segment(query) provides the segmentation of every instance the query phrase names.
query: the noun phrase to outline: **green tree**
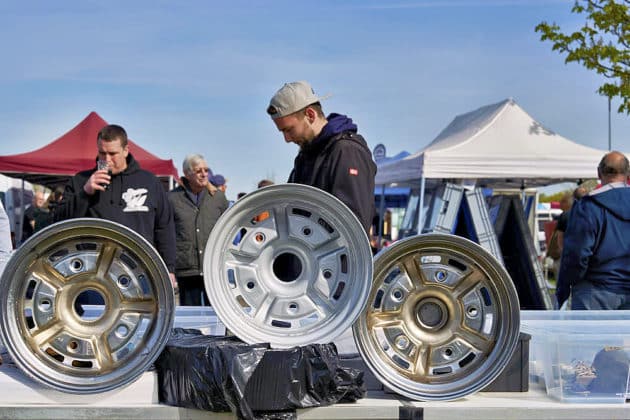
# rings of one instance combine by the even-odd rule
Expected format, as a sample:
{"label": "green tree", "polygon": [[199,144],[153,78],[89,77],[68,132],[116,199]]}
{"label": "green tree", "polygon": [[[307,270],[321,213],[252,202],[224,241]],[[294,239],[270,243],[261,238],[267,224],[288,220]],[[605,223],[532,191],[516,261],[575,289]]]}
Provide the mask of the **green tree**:
{"label": "green tree", "polygon": [[544,21],[536,26],[535,31],[541,33],[541,41],[552,41],[554,50],[566,55],[565,63],[574,62],[580,63],[588,69],[594,70],[609,80],[600,86],[597,92],[601,95],[611,98],[618,97],[622,100],[617,112],[630,114],[630,0],[594,0],[582,1],[576,0],[572,9],[572,13],[586,14],[586,21],[583,27],[577,31],[570,34],[562,33],[560,27],[556,23],[550,24]]}

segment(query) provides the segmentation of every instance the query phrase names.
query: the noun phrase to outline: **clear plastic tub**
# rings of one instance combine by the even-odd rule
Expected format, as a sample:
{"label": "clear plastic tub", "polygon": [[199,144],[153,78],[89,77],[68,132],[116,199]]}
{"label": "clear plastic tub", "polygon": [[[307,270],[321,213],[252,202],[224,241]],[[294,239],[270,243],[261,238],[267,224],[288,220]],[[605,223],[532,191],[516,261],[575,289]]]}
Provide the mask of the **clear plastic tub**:
{"label": "clear plastic tub", "polygon": [[564,402],[577,403],[625,403],[628,392],[628,379],[630,371],[630,360],[628,352],[630,348],[630,336],[623,337],[619,334],[605,334],[549,333],[544,336],[543,340],[544,351],[541,358],[547,394],[551,397]]}
{"label": "clear plastic tub", "polygon": [[[562,401],[581,402],[595,401],[602,402],[625,402],[625,396],[605,395],[596,396],[587,390],[578,392],[579,386],[571,388],[566,380],[571,371],[571,363],[575,362],[573,368],[577,368],[576,361],[581,361],[590,366],[598,352],[606,346],[627,346],[626,337],[630,340],[630,311],[521,311],[521,331],[531,334],[529,372],[531,385],[546,386],[549,395]],[[569,353],[574,359],[567,359]],[[566,376],[561,376],[561,368]],[[588,378],[580,378],[584,383]],[[630,349],[626,348],[626,353],[630,353]],[[555,366],[554,370],[550,370],[550,366]],[[564,348],[565,354],[559,353]]]}

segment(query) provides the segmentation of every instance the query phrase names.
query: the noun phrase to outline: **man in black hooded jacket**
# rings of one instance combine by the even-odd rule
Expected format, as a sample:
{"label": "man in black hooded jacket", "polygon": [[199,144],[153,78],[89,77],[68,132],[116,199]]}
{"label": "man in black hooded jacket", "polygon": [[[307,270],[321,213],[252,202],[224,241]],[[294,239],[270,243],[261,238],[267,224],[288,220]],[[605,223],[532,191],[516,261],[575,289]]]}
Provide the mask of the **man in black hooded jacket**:
{"label": "man in black hooded jacket", "polygon": [[363,137],[357,133],[357,127],[348,116],[333,113],[325,117],[320,102],[324,98],[316,96],[309,83],[301,81],[286,84],[274,95],[267,110],[277,127],[283,134],[286,142],[293,142],[301,148],[294,162],[294,167],[288,181],[317,187],[334,195],[350,208],[357,217],[368,234],[375,214],[374,195],[374,179],[376,172],[376,166],[372,159],[370,151]]}
{"label": "man in black hooded jacket", "polygon": [[172,284],[176,286],[174,273],[175,265],[175,232],[172,208],[159,179],[153,174],[140,168],[139,164],[129,152],[127,134],[121,125],[107,125],[99,131],[97,138],[98,160],[107,163],[107,168],[103,169],[94,168],[80,172],[71,178],[65,188],[63,201],[55,210],[54,221],[72,218],[89,217],[101,218],[119,223],[135,231],[154,245],[164,261],[170,274]]}

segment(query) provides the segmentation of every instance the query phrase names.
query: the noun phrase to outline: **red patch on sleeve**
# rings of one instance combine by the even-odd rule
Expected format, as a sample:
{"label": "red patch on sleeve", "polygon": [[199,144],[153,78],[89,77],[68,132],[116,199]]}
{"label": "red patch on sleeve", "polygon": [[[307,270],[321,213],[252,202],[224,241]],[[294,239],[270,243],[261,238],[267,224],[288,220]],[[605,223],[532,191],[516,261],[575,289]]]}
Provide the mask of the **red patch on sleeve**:
{"label": "red patch on sleeve", "polygon": [[358,169],[354,168],[349,168],[349,174],[354,176],[358,176],[359,172],[358,173]]}

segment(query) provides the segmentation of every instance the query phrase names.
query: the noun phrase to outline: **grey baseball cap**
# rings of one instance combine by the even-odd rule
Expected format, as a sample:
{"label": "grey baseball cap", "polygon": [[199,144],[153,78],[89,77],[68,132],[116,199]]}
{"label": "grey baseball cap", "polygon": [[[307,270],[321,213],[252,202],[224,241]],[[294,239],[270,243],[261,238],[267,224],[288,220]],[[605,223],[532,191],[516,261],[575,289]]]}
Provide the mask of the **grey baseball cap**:
{"label": "grey baseball cap", "polygon": [[305,81],[298,81],[287,83],[280,89],[276,93],[272,98],[266,112],[274,119],[286,116],[294,113],[310,105],[330,97],[330,95],[319,97],[315,94],[313,89],[309,83]]}

